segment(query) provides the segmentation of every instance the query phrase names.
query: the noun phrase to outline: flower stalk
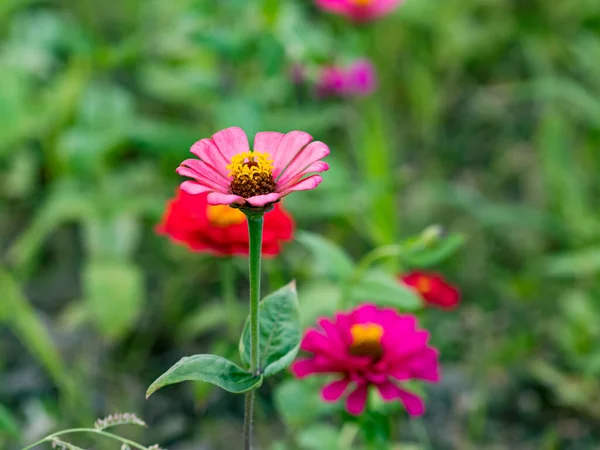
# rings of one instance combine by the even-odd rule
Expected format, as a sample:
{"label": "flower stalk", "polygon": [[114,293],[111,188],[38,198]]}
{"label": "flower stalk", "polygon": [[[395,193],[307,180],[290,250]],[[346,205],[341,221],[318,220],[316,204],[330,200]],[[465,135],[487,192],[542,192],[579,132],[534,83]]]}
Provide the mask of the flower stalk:
{"label": "flower stalk", "polygon": [[[254,374],[258,373],[260,369],[259,334],[259,311],[261,268],[262,235],[263,229],[264,213],[258,213],[255,211],[244,211],[247,216],[249,236],[249,256],[250,304],[250,372]],[[244,433],[244,450],[250,450],[252,447],[252,427],[254,403],[254,391],[252,390],[246,393],[245,404]]]}

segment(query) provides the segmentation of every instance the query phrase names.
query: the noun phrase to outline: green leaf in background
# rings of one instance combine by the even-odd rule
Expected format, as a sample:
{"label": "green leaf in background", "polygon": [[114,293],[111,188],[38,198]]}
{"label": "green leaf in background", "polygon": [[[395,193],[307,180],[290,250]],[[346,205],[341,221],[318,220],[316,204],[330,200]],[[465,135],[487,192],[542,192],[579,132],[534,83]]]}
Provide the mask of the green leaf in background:
{"label": "green leaf in background", "polygon": [[303,284],[300,291],[299,296],[301,307],[300,312],[301,318],[301,322],[304,327],[313,325],[318,317],[323,316],[330,316],[335,314],[338,305],[342,297],[342,290],[340,284],[329,281],[318,281],[310,283]]}
{"label": "green leaf in background", "polygon": [[65,180],[49,188],[50,192],[47,199],[37,212],[30,225],[19,237],[8,251],[9,258],[17,267],[17,272],[27,271],[33,265],[37,255],[48,236],[60,225],[66,222],[89,217],[93,212],[93,204],[90,200],[89,195],[81,190],[81,186],[68,180]]}
{"label": "green leaf in background", "polygon": [[115,339],[128,331],[138,317],[143,307],[143,279],[139,268],[125,261],[99,260],[90,260],[83,270],[83,279],[85,300],[90,310],[92,320],[102,334],[109,338]]}
{"label": "green leaf in background", "polygon": [[338,439],[339,429],[329,424],[317,424],[304,429],[298,433],[297,440],[300,447],[304,450],[330,450],[338,448]]}
{"label": "green leaf in background", "polygon": [[[302,335],[295,282],[291,282],[268,296],[260,302],[259,312],[260,316],[260,363],[259,367],[263,371],[265,376],[270,376],[282,370],[291,364],[298,351]],[[250,341],[250,330],[249,323],[247,320],[240,342],[240,352],[243,363],[249,364],[251,356]]]}
{"label": "green leaf in background", "polygon": [[545,272],[548,276],[559,277],[587,276],[596,274],[600,272],[600,247],[592,247],[587,249],[551,256],[546,259],[544,266]]}
{"label": "green leaf in background", "polygon": [[0,267],[0,285],[2,289],[2,297],[0,303],[0,323],[4,323],[17,336],[24,346],[45,368],[56,385],[63,391],[63,395],[70,401],[74,401],[77,396],[76,387],[50,334],[42,321],[23,295],[17,283],[9,272]]}
{"label": "green leaf in background", "polygon": [[314,421],[320,417],[331,413],[336,410],[339,406],[334,403],[325,403],[321,398],[320,391],[323,381],[317,377],[300,380],[294,379],[287,380],[277,385],[274,393],[275,406],[278,412],[288,427],[295,428],[302,427]]}
{"label": "green leaf in background", "polygon": [[21,432],[20,428],[16,419],[6,407],[0,404],[0,436],[4,434],[12,437],[19,438]]}
{"label": "green leaf in background", "polygon": [[238,366],[232,362],[222,357],[208,354],[201,354],[183,358],[152,383],[148,389],[146,395],[147,398],[159,389],[165,386],[178,383],[185,381],[201,381],[214,384],[229,392],[239,394],[258,387],[262,384],[263,377],[253,375]]}
{"label": "green leaf in background", "polygon": [[464,235],[460,234],[452,234],[428,246],[419,245],[412,248],[409,247],[406,252],[401,254],[401,258],[406,262],[415,267],[430,267],[440,263],[447,259],[460,249],[466,242]]}
{"label": "green leaf in background", "polygon": [[422,300],[414,291],[398,281],[396,277],[377,270],[369,270],[354,285],[349,288],[350,299],[355,303],[368,302],[372,302],[381,306],[389,306],[403,310],[413,311],[422,307]]}
{"label": "green leaf in background", "polygon": [[330,241],[318,235],[312,233],[302,232],[297,234],[297,241],[311,252],[314,258],[312,266],[314,272],[321,276],[339,280],[347,278],[352,272],[354,268],[354,264],[350,257],[339,247]]}

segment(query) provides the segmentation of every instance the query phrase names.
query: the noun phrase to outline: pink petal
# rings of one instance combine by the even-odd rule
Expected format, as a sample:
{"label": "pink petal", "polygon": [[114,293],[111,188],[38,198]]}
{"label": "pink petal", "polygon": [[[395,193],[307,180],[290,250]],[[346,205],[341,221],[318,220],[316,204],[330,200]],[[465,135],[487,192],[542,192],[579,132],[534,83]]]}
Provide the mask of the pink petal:
{"label": "pink petal", "polygon": [[281,197],[283,197],[291,192],[295,191],[310,190],[316,188],[322,181],[322,177],[319,175],[313,175],[289,187],[284,191],[279,193]]}
{"label": "pink petal", "polygon": [[271,193],[267,194],[250,197],[245,199],[247,202],[253,206],[260,207],[264,206],[269,203],[273,203],[280,198],[280,193]]}
{"label": "pink petal", "polygon": [[272,155],[274,168],[273,176],[276,180],[285,169],[294,158],[308,143],[312,141],[312,136],[307,133],[299,131],[292,131],[283,136],[274,154]]}
{"label": "pink petal", "polygon": [[345,340],[346,334],[342,328],[342,327],[337,324],[332,323],[329,319],[320,319],[318,323],[323,329],[326,333],[328,339],[333,347],[337,349],[341,352],[351,343]]}
{"label": "pink petal", "polygon": [[229,189],[209,179],[190,168],[180,166],[176,169],[176,173],[182,176],[186,176],[192,178],[197,182],[211,188],[211,190],[225,192]]}
{"label": "pink petal", "polygon": [[405,368],[409,370],[413,378],[417,378],[432,382],[436,382],[440,380],[438,357],[438,352],[430,347],[428,347],[412,357],[410,360],[399,363]]}
{"label": "pink petal", "polygon": [[188,180],[183,182],[179,187],[185,192],[193,195],[200,194],[212,191],[212,189],[204,185],[190,180]]}
{"label": "pink petal", "polygon": [[245,199],[241,196],[230,194],[225,194],[218,192],[210,192],[207,197],[207,202],[212,205],[228,205],[234,203],[242,205],[245,203]]}
{"label": "pink petal", "polygon": [[202,139],[192,145],[190,151],[199,158],[212,167],[226,178],[227,178],[227,172],[226,167],[230,162],[219,149],[212,139]]}
{"label": "pink petal", "polygon": [[284,185],[290,180],[294,178],[304,171],[313,163],[318,161],[327,156],[330,152],[328,146],[321,142],[317,141],[309,144],[296,155],[296,156],[281,175],[277,181],[278,185]]}
{"label": "pink petal", "polygon": [[309,329],[306,333],[301,343],[301,349],[307,352],[311,352],[317,354],[327,355],[336,359],[344,355],[345,351],[344,346],[340,346],[335,340],[332,340],[313,329]]}
{"label": "pink petal", "polygon": [[316,363],[314,359],[306,359],[302,360],[298,360],[292,364],[291,369],[292,372],[296,377],[301,378],[317,373],[327,373],[332,371],[332,369],[323,365]]}
{"label": "pink petal", "polygon": [[365,407],[368,393],[368,384],[362,384],[357,387],[348,397],[346,403],[346,407],[349,413],[355,415],[360,415],[363,411]]}
{"label": "pink petal", "polygon": [[187,167],[195,171],[206,178],[211,180],[227,189],[229,188],[230,182],[223,174],[216,170],[211,166],[205,163],[204,161],[196,159],[185,159],[181,164],[181,166]]}
{"label": "pink petal", "polygon": [[284,136],[284,134],[277,132],[260,132],[255,135],[253,150],[257,152],[265,152],[269,153],[273,157],[277,153],[277,149],[280,143]]}
{"label": "pink petal", "polygon": [[375,305],[371,304],[364,304],[353,311],[351,315],[351,320],[355,323],[365,323],[369,322],[374,323],[379,323],[379,316],[380,311]]}
{"label": "pink petal", "polygon": [[335,381],[328,384],[322,389],[321,394],[324,401],[330,402],[334,402],[340,399],[344,393],[351,381],[347,379],[343,379],[341,380]]}
{"label": "pink petal", "polygon": [[419,416],[423,414],[425,410],[425,406],[423,400],[416,395],[400,388],[391,382],[376,385],[383,399],[389,401],[396,399],[400,399],[406,408],[408,413],[412,416]]}
{"label": "pink petal", "polygon": [[288,181],[284,184],[278,184],[277,189],[284,191],[298,182],[303,179],[308,178],[307,176],[312,174],[325,171],[329,169],[329,165],[323,161],[319,161],[312,164],[297,176]]}
{"label": "pink petal", "polygon": [[233,156],[250,150],[249,147],[248,139],[244,131],[238,127],[231,127],[220,131],[213,135],[212,138],[224,157],[230,162]]}

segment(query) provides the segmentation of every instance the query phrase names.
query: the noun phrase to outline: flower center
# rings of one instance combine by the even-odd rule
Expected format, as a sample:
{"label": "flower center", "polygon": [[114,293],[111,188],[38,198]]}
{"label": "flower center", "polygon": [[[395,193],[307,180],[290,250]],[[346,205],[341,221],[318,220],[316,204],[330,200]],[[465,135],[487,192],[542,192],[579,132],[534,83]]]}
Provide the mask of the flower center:
{"label": "flower center", "polygon": [[242,223],[245,219],[245,215],[239,209],[232,208],[227,205],[208,205],[206,212],[210,224],[219,227],[225,227]]}
{"label": "flower center", "polygon": [[368,6],[374,1],[372,0],[351,0],[349,1],[355,5],[355,6],[364,7]]}
{"label": "flower center", "polygon": [[428,277],[422,276],[417,280],[416,286],[417,290],[421,293],[423,294],[427,294],[431,292],[432,288],[431,283],[431,281]]}
{"label": "flower center", "polygon": [[362,324],[356,324],[351,327],[350,331],[352,339],[352,343],[350,347],[350,354],[357,356],[370,356],[376,359],[380,358],[383,352],[382,350],[381,341],[384,331],[381,325],[370,323],[366,323]]}
{"label": "flower center", "polygon": [[270,155],[265,152],[244,152],[233,157],[230,164],[226,167],[229,172],[228,176],[233,177],[229,188],[233,194],[246,198],[267,194],[274,192],[276,184],[273,178],[273,161]]}

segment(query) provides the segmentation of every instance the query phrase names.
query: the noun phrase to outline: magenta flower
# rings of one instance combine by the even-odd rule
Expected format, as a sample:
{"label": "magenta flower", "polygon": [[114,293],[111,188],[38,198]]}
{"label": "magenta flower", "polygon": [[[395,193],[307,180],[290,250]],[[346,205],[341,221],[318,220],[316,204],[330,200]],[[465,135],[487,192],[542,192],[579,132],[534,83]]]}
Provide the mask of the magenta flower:
{"label": "magenta flower", "polygon": [[231,127],[214,134],[211,138],[203,139],[192,145],[190,151],[200,159],[185,159],[177,170],[177,174],[193,178],[181,184],[181,189],[190,194],[208,193],[207,200],[210,205],[235,204],[243,206],[263,207],[277,201],[292,192],[313,189],[323,180],[318,174],[329,169],[328,164],[320,160],[329,154],[329,148],[324,143],[316,141],[307,133],[299,131],[292,131],[286,134],[275,132],[258,132],[254,140],[254,148],[251,152],[245,131],[237,127]]}
{"label": "magenta flower", "polygon": [[316,4],[324,10],[334,13],[346,16],[354,21],[359,22],[369,21],[389,13],[397,7],[403,0],[316,0]]}
{"label": "magenta flower", "polygon": [[325,401],[332,402],[337,401],[346,394],[346,408],[352,415],[359,415],[365,408],[369,387],[375,386],[385,401],[400,400],[412,417],[424,414],[425,407],[421,398],[401,387],[400,382],[416,379],[432,382],[439,381],[438,351],[428,345],[429,332],[417,328],[417,321],[413,315],[402,315],[391,309],[378,309],[375,305],[367,304],[359,307],[348,314],[337,313],[335,321],[323,318],[319,322],[321,329],[311,329],[307,331],[301,344],[301,349],[314,355],[310,358],[298,360],[292,365],[292,372],[300,378],[315,374],[336,374],[339,378],[326,385],[322,390],[322,396]]}
{"label": "magenta flower", "polygon": [[367,95],[373,92],[377,86],[377,79],[374,67],[369,61],[362,59],[356,61],[348,68],[347,73],[348,84],[351,91],[356,94],[361,95]]}
{"label": "magenta flower", "polygon": [[360,59],[345,67],[341,66],[329,66],[322,68],[316,85],[317,93],[320,97],[331,96],[367,95],[373,92],[377,85],[377,80],[375,70],[372,64],[368,60]]}
{"label": "magenta flower", "polygon": [[334,96],[343,96],[350,93],[348,86],[348,79],[346,71],[344,68],[337,66],[328,66],[321,69],[318,80],[316,85],[317,95],[321,97]]}

